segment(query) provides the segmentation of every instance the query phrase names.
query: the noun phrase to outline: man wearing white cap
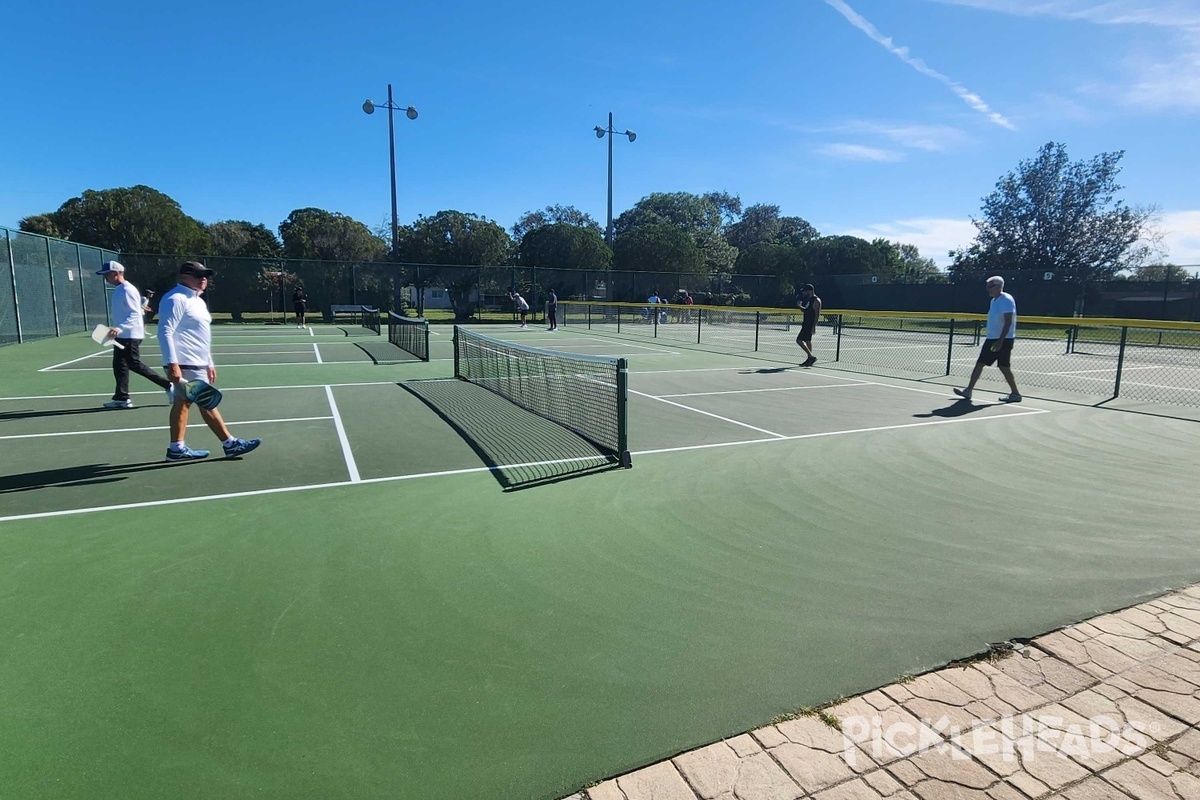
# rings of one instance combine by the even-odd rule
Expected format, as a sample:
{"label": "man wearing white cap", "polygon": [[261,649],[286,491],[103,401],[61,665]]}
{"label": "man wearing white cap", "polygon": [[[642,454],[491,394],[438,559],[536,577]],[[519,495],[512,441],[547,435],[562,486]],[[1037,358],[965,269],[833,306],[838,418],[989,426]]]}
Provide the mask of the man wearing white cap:
{"label": "man wearing white cap", "polygon": [[116,386],[112,400],[103,404],[106,409],[124,409],[133,407],[128,388],[130,371],[134,372],[150,380],[160,387],[169,391],[171,384],[140,361],[140,346],[145,334],[144,320],[141,299],[137,289],[124,278],[125,267],[117,261],[106,261],[96,274],[104,277],[105,281],[113,287],[110,299],[110,321],[113,326],[108,337],[117,341],[122,347],[113,349],[112,365]]}

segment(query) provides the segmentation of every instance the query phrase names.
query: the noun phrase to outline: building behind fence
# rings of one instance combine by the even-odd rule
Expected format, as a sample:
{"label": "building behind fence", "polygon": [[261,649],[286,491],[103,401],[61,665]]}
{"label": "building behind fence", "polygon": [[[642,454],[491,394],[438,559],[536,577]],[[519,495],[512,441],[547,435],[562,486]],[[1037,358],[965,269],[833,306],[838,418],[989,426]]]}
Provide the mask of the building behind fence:
{"label": "building behind fence", "polygon": [[[310,313],[329,314],[333,305],[364,305],[414,315],[435,307],[452,309],[460,321],[511,308],[507,293],[519,290],[537,311],[552,288],[561,300],[641,302],[653,293],[672,302],[689,292],[696,304],[791,308],[795,306],[795,288],[788,279],[771,275],[720,274],[713,276],[666,272],[561,269],[511,265],[481,266],[216,257],[212,256],[124,254],[0,227],[0,345],[84,331],[108,319],[105,283],[94,273],[105,260],[120,258],[130,279],[140,290],[153,289],[160,296],[176,284],[178,265],[187,259],[201,260],[218,273],[205,295],[212,313],[235,320],[290,314],[292,288],[300,282],[308,293]],[[1038,270],[1003,273],[1023,315],[1110,317],[1200,321],[1200,279],[1164,282],[1118,281],[1082,283],[1049,280]],[[985,274],[948,278],[942,274],[925,283],[889,283],[871,275],[811,276],[826,308],[971,313],[986,309]]]}

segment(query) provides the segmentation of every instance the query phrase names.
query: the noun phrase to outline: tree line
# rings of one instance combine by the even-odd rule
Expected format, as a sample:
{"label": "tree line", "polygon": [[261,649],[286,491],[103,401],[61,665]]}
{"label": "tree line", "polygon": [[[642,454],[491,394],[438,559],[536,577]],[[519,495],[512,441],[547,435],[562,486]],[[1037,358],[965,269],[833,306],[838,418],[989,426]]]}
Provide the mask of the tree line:
{"label": "tree line", "polygon": [[946,273],[909,243],[842,235],[823,235],[803,217],[782,215],[779,206],[763,203],[744,207],[740,197],[725,192],[649,194],[614,220],[614,242],[610,249],[596,220],[572,206],[553,205],[526,213],[508,229],[479,214],[446,209],[399,228],[399,252],[391,252],[389,227],[374,229],[342,213],[316,208],[295,209],[273,230],[261,223],[237,219],[205,223],[186,214],[174,199],[148,186],[85,191],[53,211],[20,219],[20,229],[122,252],[251,258],[459,265],[519,265],[561,269],[654,271],[706,278],[721,275],[776,275],[782,285],[796,286],[816,276],[867,274],[892,283],[945,281],[956,276],[1029,270],[1053,273],[1059,280],[1106,280],[1123,271],[1147,269],[1155,209],[1131,207],[1117,197],[1121,187],[1116,182],[1123,150],[1072,163],[1063,144],[1050,142],[999,180],[993,192],[984,198],[974,243],[949,254],[953,262]]}

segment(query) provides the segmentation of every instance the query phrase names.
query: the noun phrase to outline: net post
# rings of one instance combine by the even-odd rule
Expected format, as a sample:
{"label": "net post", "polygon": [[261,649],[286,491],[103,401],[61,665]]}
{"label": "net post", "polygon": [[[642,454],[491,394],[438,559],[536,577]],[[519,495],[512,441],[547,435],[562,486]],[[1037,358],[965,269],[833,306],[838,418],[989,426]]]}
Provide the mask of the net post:
{"label": "net post", "polygon": [[658,326],[659,313],[658,309],[657,306],[651,307],[650,312],[653,318],[652,320],[654,328],[653,333],[653,338],[657,338]]}
{"label": "net post", "polygon": [[843,314],[839,314],[835,316],[836,331],[835,362],[840,360],[840,350],[842,337],[843,323]]}
{"label": "net post", "polygon": [[618,454],[622,468],[632,468],[631,456],[628,445],[628,427],[627,408],[628,386],[628,360],[620,357],[617,361],[617,393],[618,397],[617,410],[617,416]]}
{"label": "net post", "polygon": [[759,338],[760,324],[761,312],[757,311],[755,313],[755,335],[754,350],[756,353],[759,349]]}
{"label": "net post", "polygon": [[1127,339],[1128,331],[1128,326],[1122,326],[1120,339],[1116,372],[1114,380],[1113,399],[1119,397]]}
{"label": "net post", "polygon": [[621,306],[614,306],[617,324],[617,333],[620,334],[621,318]]}
{"label": "net post", "polygon": [[424,320],[424,329],[423,333],[424,341],[424,361],[429,362],[431,357],[430,344],[430,332],[428,320]]}
{"label": "net post", "polygon": [[456,378],[461,377],[460,362],[460,354],[459,327],[456,323],[453,328],[454,369],[454,374]]}
{"label": "net post", "polygon": [[949,337],[946,360],[945,371],[946,376],[950,375],[952,363],[952,357],[955,329],[955,320],[952,316],[949,321]]}
{"label": "net post", "polygon": [[704,312],[704,308],[697,308],[697,337],[696,341],[697,345],[701,344],[701,333],[702,319]]}

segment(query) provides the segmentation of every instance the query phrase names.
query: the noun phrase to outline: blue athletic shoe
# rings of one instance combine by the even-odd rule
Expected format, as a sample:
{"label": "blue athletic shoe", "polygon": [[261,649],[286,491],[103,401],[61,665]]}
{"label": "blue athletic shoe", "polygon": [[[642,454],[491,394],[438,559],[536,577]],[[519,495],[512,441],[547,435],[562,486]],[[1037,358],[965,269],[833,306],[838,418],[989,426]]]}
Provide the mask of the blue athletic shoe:
{"label": "blue athletic shoe", "polygon": [[227,443],[223,445],[224,454],[226,458],[236,457],[250,452],[257,448],[261,443],[261,439],[252,439],[248,440],[242,439],[236,439],[231,443]]}
{"label": "blue athletic shoe", "polygon": [[171,461],[184,461],[197,460],[207,458],[210,454],[208,450],[199,450],[190,448],[185,446],[184,448],[177,450],[169,448],[166,454],[166,460]]}

